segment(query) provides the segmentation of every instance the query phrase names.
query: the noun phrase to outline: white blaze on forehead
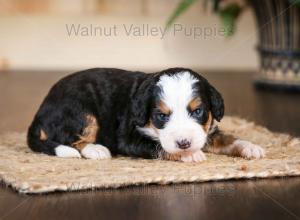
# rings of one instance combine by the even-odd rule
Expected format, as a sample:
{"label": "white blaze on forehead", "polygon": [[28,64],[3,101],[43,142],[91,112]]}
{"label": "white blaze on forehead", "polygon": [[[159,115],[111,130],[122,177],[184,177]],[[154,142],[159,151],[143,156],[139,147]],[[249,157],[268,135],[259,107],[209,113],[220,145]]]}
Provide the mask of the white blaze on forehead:
{"label": "white blaze on forehead", "polygon": [[193,94],[193,84],[197,82],[198,81],[193,75],[186,71],[187,72],[181,72],[174,75],[169,76],[167,75],[161,76],[160,79],[157,84],[162,90],[161,99],[166,103],[168,107],[172,110],[180,108],[184,108],[189,105],[188,104],[192,98]]}

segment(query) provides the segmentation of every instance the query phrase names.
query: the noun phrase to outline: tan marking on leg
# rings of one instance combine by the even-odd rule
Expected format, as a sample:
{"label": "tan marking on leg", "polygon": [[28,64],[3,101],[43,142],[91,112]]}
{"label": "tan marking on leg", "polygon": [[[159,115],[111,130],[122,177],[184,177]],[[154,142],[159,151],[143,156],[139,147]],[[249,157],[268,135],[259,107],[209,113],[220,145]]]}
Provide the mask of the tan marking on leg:
{"label": "tan marking on leg", "polygon": [[158,107],[161,112],[167,115],[170,115],[171,114],[171,110],[169,108],[163,101],[160,101]]}
{"label": "tan marking on leg", "polygon": [[219,147],[224,147],[232,144],[236,139],[233,135],[223,135],[221,134],[214,138],[213,142],[213,146],[216,147],[221,148]]}
{"label": "tan marking on leg", "polygon": [[48,135],[46,134],[44,130],[41,129],[40,132],[40,140],[44,141],[48,139]]}
{"label": "tan marking on leg", "polygon": [[[84,147],[85,149],[85,147],[88,143],[81,139],[77,141],[73,143],[72,144],[71,146],[79,150],[82,150]],[[81,138],[81,136],[79,137]]]}
{"label": "tan marking on leg", "polygon": [[181,157],[181,155],[179,154],[170,154],[166,152],[163,152],[161,156],[161,159],[165,160],[176,161],[180,161]]}
{"label": "tan marking on leg", "polygon": [[222,134],[224,133],[220,132],[215,134],[210,138],[212,138],[210,142],[205,148],[206,151],[219,154],[223,154],[228,155],[242,157],[249,159],[256,159],[261,158],[265,156],[265,152],[263,148],[248,141],[237,139],[230,135]]}
{"label": "tan marking on leg", "polygon": [[160,159],[174,161],[191,162],[201,162],[206,160],[206,157],[204,153],[200,150],[196,151],[190,152],[184,152],[176,154],[170,154],[166,152],[161,153]]}
{"label": "tan marking on leg", "polygon": [[96,142],[97,135],[99,128],[99,124],[98,126],[97,119],[92,115],[87,115],[86,118],[86,125],[87,125],[84,129],[81,135],[79,135],[79,140],[73,143],[72,146],[73,147],[79,150],[81,150],[88,144],[92,144]]}
{"label": "tan marking on leg", "polygon": [[197,97],[193,99],[189,102],[188,107],[190,111],[194,111],[195,110],[200,106],[202,102],[200,98],[201,97]]}
{"label": "tan marking on leg", "polygon": [[229,149],[230,147],[236,139],[233,135],[228,134],[224,134],[224,133],[220,131],[216,131],[216,133],[213,133],[209,138],[208,144],[205,146],[204,150],[210,152],[214,153],[218,153],[218,154],[223,152],[225,155],[224,151],[225,152],[227,148]]}
{"label": "tan marking on leg", "polygon": [[184,157],[192,155],[195,152],[183,152],[175,154],[171,154],[165,151],[162,151],[159,158],[165,160],[177,161],[181,161],[181,158]]}

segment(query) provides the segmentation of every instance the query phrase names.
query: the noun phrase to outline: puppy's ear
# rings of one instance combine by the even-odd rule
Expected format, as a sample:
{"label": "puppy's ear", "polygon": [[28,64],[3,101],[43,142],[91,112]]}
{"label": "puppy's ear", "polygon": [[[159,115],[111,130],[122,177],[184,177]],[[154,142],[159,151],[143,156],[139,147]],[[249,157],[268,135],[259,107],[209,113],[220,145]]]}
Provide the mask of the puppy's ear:
{"label": "puppy's ear", "polygon": [[150,77],[144,81],[138,86],[137,87],[135,92],[134,95],[133,93],[131,110],[132,114],[132,123],[137,126],[142,127],[144,127],[147,123],[149,121],[151,110],[153,95],[153,91],[155,83],[153,78],[151,77]]}
{"label": "puppy's ear", "polygon": [[224,108],[224,103],[223,99],[221,95],[213,86],[208,83],[209,91],[209,95],[211,107],[213,117],[218,121],[219,121],[223,118],[224,114],[225,106]]}

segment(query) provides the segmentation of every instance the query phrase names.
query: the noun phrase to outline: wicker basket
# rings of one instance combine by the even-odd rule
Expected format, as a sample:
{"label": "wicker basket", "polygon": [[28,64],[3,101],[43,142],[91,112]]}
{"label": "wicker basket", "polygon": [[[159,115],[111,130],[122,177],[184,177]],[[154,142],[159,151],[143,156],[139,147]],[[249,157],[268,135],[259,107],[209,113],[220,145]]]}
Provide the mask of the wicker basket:
{"label": "wicker basket", "polygon": [[296,91],[300,91],[300,7],[288,0],[251,0],[250,2],[256,15],[257,25],[258,25],[259,41],[258,49],[260,56],[260,73],[256,81],[256,84],[261,87],[267,87],[293,90]]}

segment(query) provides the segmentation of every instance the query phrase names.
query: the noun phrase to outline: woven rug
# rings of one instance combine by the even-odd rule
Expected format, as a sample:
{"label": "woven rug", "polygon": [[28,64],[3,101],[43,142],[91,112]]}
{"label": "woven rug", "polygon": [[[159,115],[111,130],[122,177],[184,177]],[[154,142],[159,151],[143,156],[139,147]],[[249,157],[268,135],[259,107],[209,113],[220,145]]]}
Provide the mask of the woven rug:
{"label": "woven rug", "polygon": [[251,178],[263,178],[283,176],[295,176],[300,175],[300,139],[283,134],[273,133],[262,127],[241,119],[230,117],[225,117],[220,125],[221,128],[239,137],[253,142],[260,145],[266,149],[266,158],[257,160],[249,160],[221,155],[207,154],[207,161],[200,163],[189,163],[155,160],[134,159],[122,157],[114,158],[110,160],[97,161],[82,159],[66,159],[34,153],[26,146],[25,137],[25,133],[11,133],[0,136],[0,179],[5,183],[21,193],[40,193],[58,191],[70,191],[103,188],[114,188],[133,185],[143,185],[152,183],[161,184],[213,181],[217,180]]}

